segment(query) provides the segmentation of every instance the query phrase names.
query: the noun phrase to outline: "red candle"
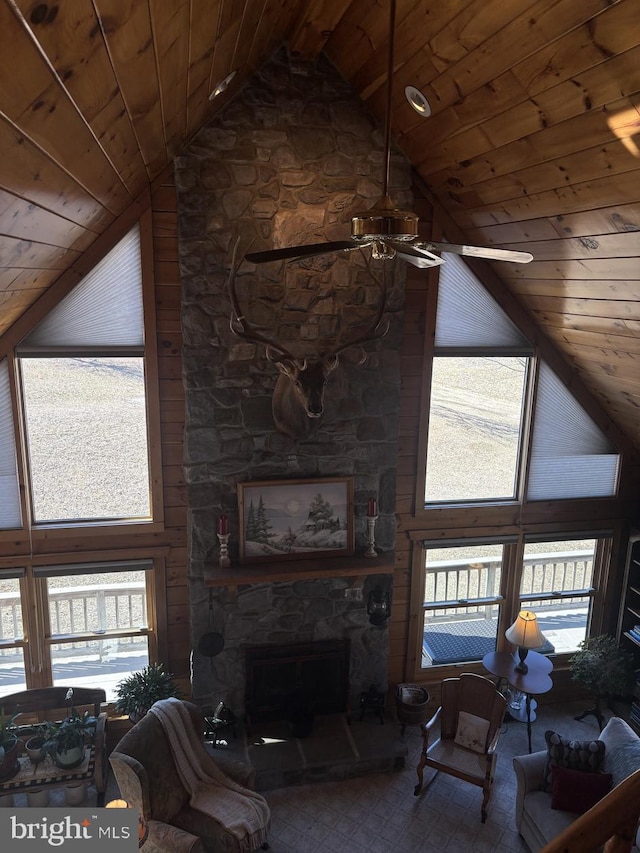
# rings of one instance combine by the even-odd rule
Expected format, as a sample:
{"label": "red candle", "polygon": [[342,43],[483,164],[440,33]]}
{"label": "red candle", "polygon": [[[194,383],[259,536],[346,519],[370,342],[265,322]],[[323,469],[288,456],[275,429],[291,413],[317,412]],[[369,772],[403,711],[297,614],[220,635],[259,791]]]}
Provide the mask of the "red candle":
{"label": "red candle", "polygon": [[229,523],[227,515],[221,515],[218,520],[218,535],[227,535],[229,531]]}
{"label": "red candle", "polygon": [[369,498],[367,508],[367,517],[375,517],[377,514],[377,504],[376,499],[372,497],[373,498]]}

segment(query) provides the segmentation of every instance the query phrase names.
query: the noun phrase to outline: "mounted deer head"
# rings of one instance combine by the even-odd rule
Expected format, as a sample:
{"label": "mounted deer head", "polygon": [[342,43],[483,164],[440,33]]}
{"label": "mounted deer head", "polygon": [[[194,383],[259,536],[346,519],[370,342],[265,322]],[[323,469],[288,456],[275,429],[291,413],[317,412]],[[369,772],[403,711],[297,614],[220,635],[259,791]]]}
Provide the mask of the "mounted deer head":
{"label": "mounted deer head", "polygon": [[[386,334],[389,325],[381,323],[386,303],[386,283],[380,284],[367,263],[370,275],[381,290],[380,300],[375,316],[363,334],[326,352],[313,354],[304,358],[297,358],[281,344],[270,339],[252,327],[242,313],[235,285],[235,266],[236,244],[233,255],[229,283],[230,297],[233,311],[230,324],[231,331],[240,338],[256,343],[262,343],[266,348],[266,357],[280,372],[272,397],[272,412],[277,431],[294,438],[306,437],[317,424],[324,411],[324,393],[329,376],[338,367],[341,354],[352,347],[361,346]],[[367,358],[364,351],[360,364]]]}

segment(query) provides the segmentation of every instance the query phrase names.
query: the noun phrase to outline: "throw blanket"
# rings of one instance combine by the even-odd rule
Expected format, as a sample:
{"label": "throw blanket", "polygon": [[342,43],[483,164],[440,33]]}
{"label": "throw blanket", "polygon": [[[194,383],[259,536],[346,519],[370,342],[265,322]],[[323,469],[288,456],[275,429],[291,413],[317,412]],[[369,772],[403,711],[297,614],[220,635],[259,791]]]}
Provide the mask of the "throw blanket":
{"label": "throw blanket", "polygon": [[171,698],[156,702],[150,710],[161,722],[171,746],[174,761],[184,787],[190,794],[191,807],[211,817],[235,839],[237,853],[251,853],[265,842],[270,819],[270,810],[264,798],[255,792],[238,785],[218,768],[194,728],[189,712],[179,699]]}

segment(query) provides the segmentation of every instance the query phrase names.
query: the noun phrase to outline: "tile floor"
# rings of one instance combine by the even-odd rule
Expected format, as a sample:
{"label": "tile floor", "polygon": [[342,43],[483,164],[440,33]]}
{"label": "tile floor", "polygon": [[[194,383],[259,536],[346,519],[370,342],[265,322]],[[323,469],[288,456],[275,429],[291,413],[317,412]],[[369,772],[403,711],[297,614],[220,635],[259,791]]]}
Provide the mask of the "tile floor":
{"label": "tile floor", "polygon": [[[264,793],[272,809],[271,853],[425,853],[524,853],[527,849],[515,829],[514,817],[515,788],[511,757],[527,751],[526,724],[511,721],[506,724],[500,741],[498,762],[487,822],[483,825],[480,820],[481,789],[440,773],[418,797],[413,796],[421,740],[417,728],[408,728],[405,735],[409,752],[405,770],[366,776],[346,781],[297,786],[272,790]],[[572,718],[584,708],[549,705],[539,709],[538,719],[533,725],[533,750],[544,748],[544,733],[548,727],[575,738],[597,737],[598,729],[593,717],[579,723]]]}
{"label": "tile floor", "polygon": [[[511,720],[504,727],[499,746],[499,755],[487,822],[483,825],[480,820],[481,789],[444,774],[438,774],[417,798],[413,794],[421,741],[418,728],[407,727],[405,737],[409,751],[404,770],[374,774],[337,782],[325,782],[273,789],[263,792],[272,810],[272,824],[269,837],[270,853],[443,853],[528,853],[514,826],[515,788],[511,757],[528,751],[526,724]],[[597,737],[599,727],[592,716],[579,723],[573,717],[585,709],[583,704],[569,705],[542,705],[533,726],[533,751],[544,748],[544,732],[550,728],[577,739]],[[106,800],[118,797],[117,787],[111,776]]]}

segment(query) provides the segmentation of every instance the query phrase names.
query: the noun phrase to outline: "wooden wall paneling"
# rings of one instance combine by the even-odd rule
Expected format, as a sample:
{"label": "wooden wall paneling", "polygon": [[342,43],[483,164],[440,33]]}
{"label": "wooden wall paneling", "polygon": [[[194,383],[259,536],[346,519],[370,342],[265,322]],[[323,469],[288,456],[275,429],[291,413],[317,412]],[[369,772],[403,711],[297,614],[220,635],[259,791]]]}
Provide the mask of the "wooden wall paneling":
{"label": "wooden wall paneling", "polygon": [[325,46],[328,39],[350,6],[351,0],[341,0],[328,4],[322,0],[312,0],[308,8],[304,10],[291,30],[291,34],[288,40],[292,54],[307,59],[315,59]]}
{"label": "wooden wall paneling", "polygon": [[[327,43],[326,50],[328,56],[339,67],[343,77],[351,81],[357,71],[366,60],[372,49],[379,49],[384,45],[388,33],[389,13],[386,7],[383,15],[370,15],[371,4],[365,0],[353,0]],[[397,3],[397,21],[402,17],[401,7],[406,4],[406,0]]]}
{"label": "wooden wall paneling", "polygon": [[0,58],[1,79],[12,82],[2,88],[2,110],[5,117],[67,171],[103,205],[114,213],[118,213],[133,199],[95,139],[91,131],[14,13],[6,4],[0,4],[0,27],[3,33],[3,48]]}
{"label": "wooden wall paneling", "polygon": [[[549,240],[532,241],[527,244],[527,249],[532,253],[536,263],[540,261],[567,260],[582,260],[592,258],[597,254],[598,260],[614,261],[620,258],[636,257],[640,249],[640,231],[616,231],[612,233],[593,233],[587,236],[581,237],[572,237],[562,240],[556,238]],[[637,281],[630,279],[634,286],[638,287]],[[528,276],[528,278],[537,278],[537,276]],[[621,278],[618,274],[614,278]]]}
{"label": "wooden wall paneling", "polygon": [[225,0],[191,0],[191,12],[188,78],[187,91],[187,139],[199,130],[206,108],[204,104],[210,93],[209,82],[213,56],[220,33],[220,19]]}
{"label": "wooden wall paneling", "polygon": [[7,236],[39,242],[60,247],[70,247],[77,251],[85,250],[97,235],[93,232],[82,226],[60,217],[11,193],[0,190],[0,233]]}
{"label": "wooden wall paneling", "polygon": [[151,473],[151,506],[154,523],[162,524],[164,520],[161,432],[160,423],[159,382],[160,378],[156,326],[156,313],[157,293],[154,276],[154,242],[152,230],[152,217],[150,207],[150,195],[146,194],[146,208],[140,218],[140,237],[142,264],[142,286],[144,306],[145,372],[147,415],[149,469]]}
{"label": "wooden wall paneling", "polygon": [[284,0],[279,4],[275,5],[268,0],[262,14],[260,29],[252,37],[251,50],[247,58],[244,72],[239,72],[241,86],[255,70],[264,62],[266,58],[271,56],[279,46],[286,42],[290,45],[289,37],[299,9],[299,4],[294,0]]}
{"label": "wooden wall paneling", "polygon": [[53,160],[43,156],[39,147],[21,133],[20,129],[0,113],[0,187],[63,218],[97,232],[107,227],[115,218],[108,208],[93,196],[73,176],[73,172],[68,172]]}
{"label": "wooden wall paneling", "polygon": [[[506,202],[523,194],[531,195],[608,175],[622,175],[635,170],[637,165],[633,156],[607,126],[606,115],[590,113],[552,128],[556,137],[555,142],[549,139],[550,131],[544,130],[511,144],[508,151],[503,148],[467,161],[469,167],[460,169],[453,167],[427,177],[434,192],[443,192],[453,187],[459,200],[469,198],[473,207],[478,207]],[[633,135],[627,127],[623,139]]]}
{"label": "wooden wall paneling", "polygon": [[54,24],[46,16],[40,17],[31,0],[17,0],[16,5],[22,12],[24,23],[40,46],[69,96],[90,127],[97,141],[117,170],[131,196],[135,197],[143,191],[147,178],[144,166],[126,108],[117,84],[91,0],[77,0],[72,4],[57,5]]}
{"label": "wooden wall paneling", "polygon": [[[640,190],[640,175],[636,172],[600,178],[572,185],[561,190],[555,189],[517,198],[510,199],[508,205],[493,205],[461,210],[454,204],[456,221],[459,228],[465,229],[475,227],[492,226],[497,223],[522,222],[543,217],[551,218],[614,205],[621,202],[627,203],[638,197]],[[449,196],[455,203],[455,197]],[[596,230],[589,233],[600,233]]]}
{"label": "wooden wall paneling", "polygon": [[549,337],[557,342],[566,351],[570,353],[573,351],[578,352],[591,349],[610,348],[614,351],[619,351],[629,353],[640,353],[640,337],[621,337],[614,335],[600,334],[596,332],[584,331],[566,328],[554,328],[549,330]]}
{"label": "wooden wall paneling", "polygon": [[[536,95],[563,80],[571,79],[575,74],[597,65],[606,59],[634,47],[639,43],[635,3],[608,3],[595,1],[587,4],[564,3],[564,7],[573,5],[578,14],[575,18],[571,27],[567,27],[562,37],[542,45],[538,51],[532,52],[518,63],[514,71],[528,91]],[[584,10],[585,14],[582,20],[578,20]]]}
{"label": "wooden wall paneling", "polygon": [[73,250],[49,245],[45,243],[30,241],[9,236],[0,235],[0,256],[2,267],[18,269],[25,269],[38,268],[64,270],[78,258],[81,253]]}
{"label": "wooden wall paneling", "polygon": [[167,163],[165,129],[163,125],[157,63],[149,10],[147,3],[130,0],[93,0],[95,5],[115,76],[132,123],[149,179],[160,173]]}
{"label": "wooden wall paneling", "polygon": [[163,124],[165,129],[166,157],[169,162],[185,141],[186,132],[187,81],[189,44],[189,23],[190,5],[189,0],[173,0],[173,3],[149,3],[149,12],[151,20],[160,92],[160,102]]}
{"label": "wooden wall paneling", "polygon": [[189,695],[190,616],[188,604],[187,555],[187,501],[183,470],[184,392],[181,376],[182,368],[178,259],[177,218],[177,201],[172,172],[168,168],[152,183],[150,209],[153,238],[156,306],[156,335],[158,352],[160,429],[162,452],[163,494],[165,535],[172,543],[166,562],[167,623],[165,635],[168,649],[167,665],[182,685],[186,695]]}
{"label": "wooden wall paneling", "polygon": [[[619,303],[632,302],[640,300],[640,282],[631,280],[608,281],[599,279],[586,280],[582,279],[529,279],[527,280],[514,280],[510,285],[510,289],[521,297],[522,302],[534,297],[561,298],[567,298],[575,300],[596,300],[601,299]],[[619,307],[624,308],[623,303]]]}

